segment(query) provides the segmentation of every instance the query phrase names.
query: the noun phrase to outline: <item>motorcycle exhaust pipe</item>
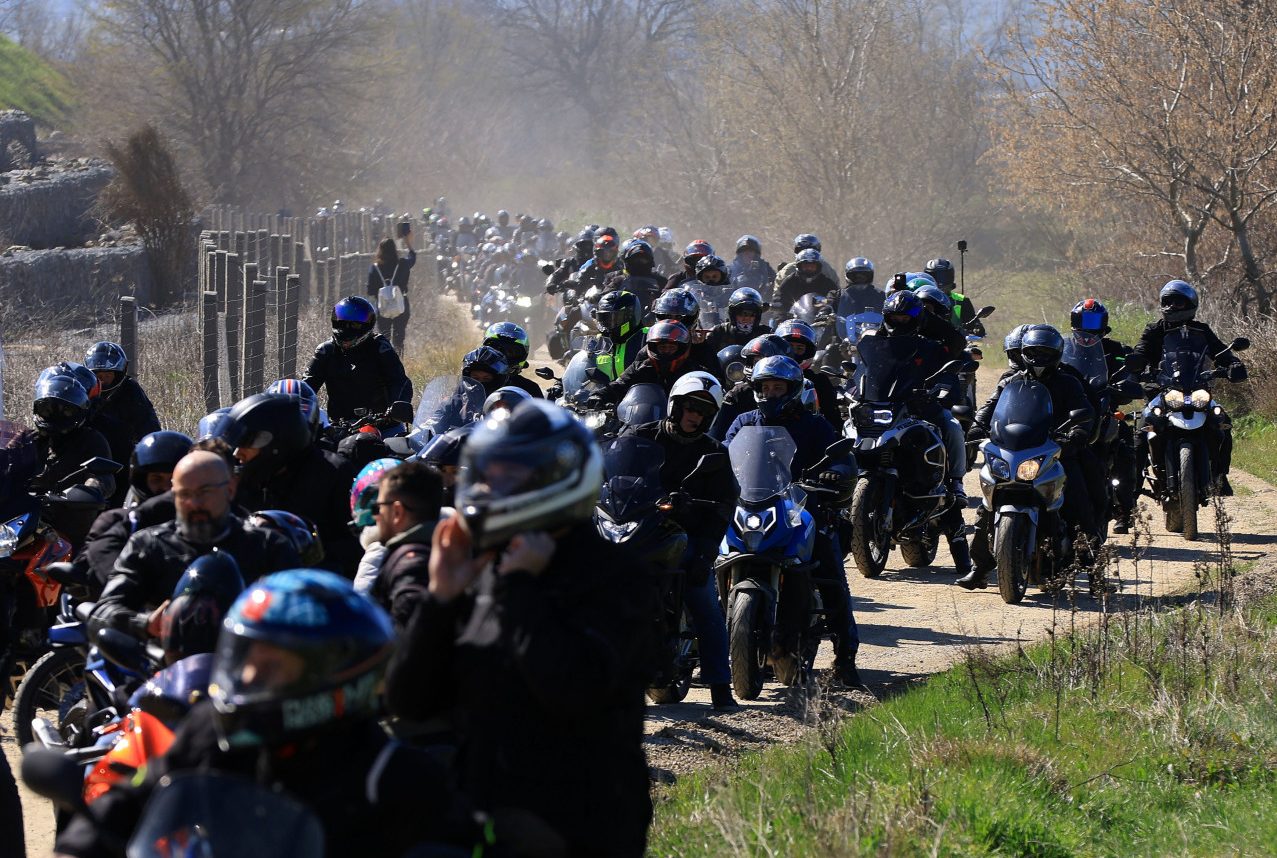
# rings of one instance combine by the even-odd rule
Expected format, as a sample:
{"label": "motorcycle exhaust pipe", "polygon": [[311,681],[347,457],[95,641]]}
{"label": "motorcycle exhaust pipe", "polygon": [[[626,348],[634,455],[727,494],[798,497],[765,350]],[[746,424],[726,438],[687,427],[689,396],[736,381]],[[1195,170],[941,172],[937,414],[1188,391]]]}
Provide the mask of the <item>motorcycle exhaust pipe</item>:
{"label": "motorcycle exhaust pipe", "polygon": [[44,747],[64,750],[70,747],[61,738],[51,723],[43,717],[35,717],[31,723],[32,731],[37,741]]}

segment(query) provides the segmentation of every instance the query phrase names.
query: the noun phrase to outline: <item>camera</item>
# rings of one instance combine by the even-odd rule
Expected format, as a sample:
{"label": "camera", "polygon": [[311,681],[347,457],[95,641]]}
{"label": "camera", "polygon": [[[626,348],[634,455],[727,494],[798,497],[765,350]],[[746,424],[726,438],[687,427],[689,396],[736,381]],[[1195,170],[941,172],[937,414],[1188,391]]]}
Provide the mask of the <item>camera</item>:
{"label": "camera", "polygon": [[397,237],[405,239],[411,230],[411,223],[408,221],[400,221],[397,226]]}

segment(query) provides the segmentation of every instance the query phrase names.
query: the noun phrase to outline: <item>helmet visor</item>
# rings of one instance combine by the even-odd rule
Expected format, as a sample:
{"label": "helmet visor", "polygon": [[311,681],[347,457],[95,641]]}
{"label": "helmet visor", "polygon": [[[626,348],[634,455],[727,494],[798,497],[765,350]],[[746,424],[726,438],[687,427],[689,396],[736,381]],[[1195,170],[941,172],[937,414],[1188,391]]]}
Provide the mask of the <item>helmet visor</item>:
{"label": "helmet visor", "polygon": [[1162,297],[1160,303],[1161,307],[1165,309],[1176,310],[1185,310],[1191,308],[1191,302],[1183,295],[1176,293],[1171,293]]}
{"label": "helmet visor", "polygon": [[1058,364],[1061,358],[1061,354],[1058,350],[1044,346],[1030,346],[1021,350],[1021,358],[1028,365],[1041,368]]}

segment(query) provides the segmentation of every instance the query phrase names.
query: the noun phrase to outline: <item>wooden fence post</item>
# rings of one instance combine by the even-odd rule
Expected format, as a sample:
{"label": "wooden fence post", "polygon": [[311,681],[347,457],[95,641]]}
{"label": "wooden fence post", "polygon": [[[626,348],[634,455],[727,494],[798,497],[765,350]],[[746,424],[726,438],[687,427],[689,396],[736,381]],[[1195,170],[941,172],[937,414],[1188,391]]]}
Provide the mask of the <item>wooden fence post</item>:
{"label": "wooden fence post", "polygon": [[230,272],[238,276],[228,277],[226,285],[224,326],[227,350],[227,364],[232,400],[236,402],[243,398],[243,392],[241,370],[241,328],[243,312],[243,287],[245,266],[240,263],[237,255],[233,254],[228,257]]}
{"label": "wooden fence post", "polygon": [[300,277],[294,274],[286,277],[283,340],[284,345],[281,358],[280,371],[281,377],[290,377],[296,375],[297,365],[299,300],[301,284]]}
{"label": "wooden fence post", "polygon": [[202,297],[200,320],[200,329],[202,340],[203,391],[206,413],[210,413],[220,407],[218,328],[217,324],[219,297],[216,291],[208,290],[203,292]]}
{"label": "wooden fence post", "polygon": [[274,279],[272,287],[274,301],[276,344],[276,368],[280,373],[279,378],[286,377],[282,371],[285,361],[285,335],[287,304],[287,282],[290,272],[288,268],[283,266],[276,266],[274,274]]}
{"label": "wooden fence post", "polygon": [[250,281],[246,279],[244,287],[245,316],[244,329],[244,390],[247,396],[259,392],[264,388],[264,370],[267,296],[267,281],[254,279]]}
{"label": "wooden fence post", "polygon": [[130,375],[137,376],[141,363],[138,348],[137,313],[136,298],[132,296],[120,296],[120,343],[129,361],[128,370]]}

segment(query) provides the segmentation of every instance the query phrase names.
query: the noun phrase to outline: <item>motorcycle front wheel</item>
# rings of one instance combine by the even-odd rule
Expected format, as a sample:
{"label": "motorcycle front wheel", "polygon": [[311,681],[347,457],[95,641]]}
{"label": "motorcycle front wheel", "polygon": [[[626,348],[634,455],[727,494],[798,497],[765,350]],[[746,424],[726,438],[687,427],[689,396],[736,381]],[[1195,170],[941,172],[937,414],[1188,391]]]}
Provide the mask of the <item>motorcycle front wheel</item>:
{"label": "motorcycle front wheel", "polygon": [[31,724],[35,718],[41,716],[49,718],[62,738],[67,739],[70,728],[81,726],[85,707],[77,705],[85,698],[84,654],[74,649],[54,649],[35,662],[23,678],[15,694],[13,715],[16,738],[20,747],[35,741]]}
{"label": "motorcycle front wheel", "polygon": [[915,568],[928,567],[934,562],[938,547],[938,536],[930,534],[919,540],[900,543],[901,556],[908,565]]}
{"label": "motorcycle front wheel", "polygon": [[1028,543],[1029,529],[1024,519],[1016,515],[1008,515],[998,521],[995,536],[995,557],[1000,595],[1006,604],[1017,604],[1025,597],[1028,582],[1030,547]]}
{"label": "motorcycle front wheel", "polygon": [[1194,458],[1194,445],[1189,441],[1182,441],[1179,448],[1179,491],[1177,500],[1180,510],[1181,533],[1185,539],[1191,541],[1198,537],[1198,504],[1195,463]]}
{"label": "motorcycle front wheel", "polygon": [[762,628],[765,609],[765,600],[758,592],[747,590],[737,592],[731,602],[728,623],[729,652],[733,690],[737,698],[745,700],[757,699],[762,691],[770,641]]}
{"label": "motorcycle front wheel", "polygon": [[859,571],[865,578],[877,578],[885,568],[890,550],[890,536],[886,533],[879,516],[881,482],[873,479],[862,479],[857,482],[851,506],[851,516],[853,528],[851,543],[851,553]]}

